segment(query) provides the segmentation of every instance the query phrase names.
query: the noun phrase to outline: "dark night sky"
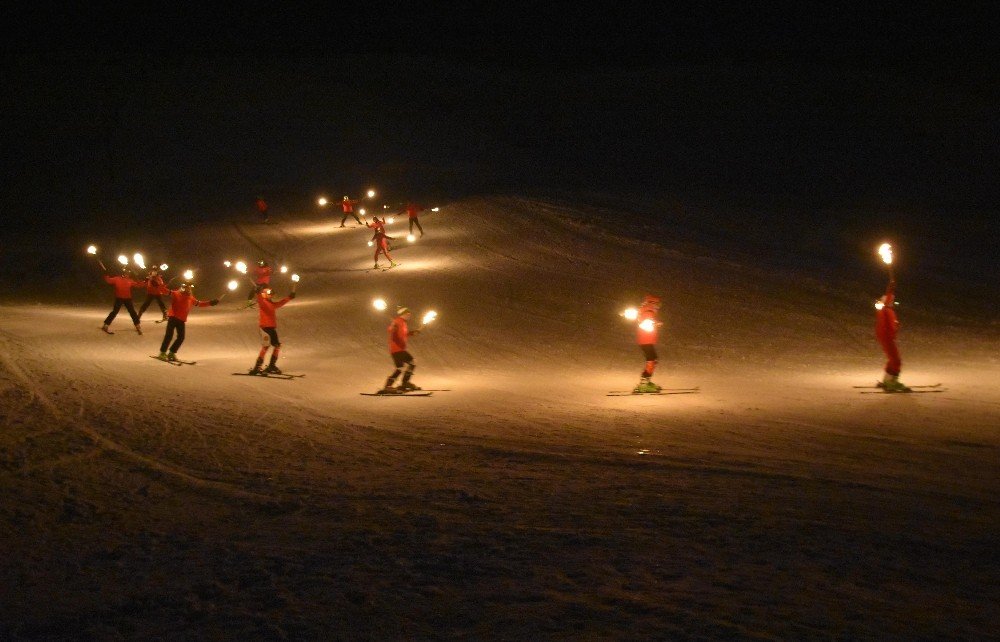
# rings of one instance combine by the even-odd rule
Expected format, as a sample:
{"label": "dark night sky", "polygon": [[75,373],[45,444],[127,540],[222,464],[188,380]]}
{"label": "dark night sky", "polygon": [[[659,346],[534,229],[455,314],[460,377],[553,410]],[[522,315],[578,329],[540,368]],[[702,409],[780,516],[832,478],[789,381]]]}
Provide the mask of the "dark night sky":
{"label": "dark night sky", "polygon": [[990,5],[964,5],[962,11],[808,2],[726,7],[668,5],[641,13],[626,5],[604,8],[545,6],[522,12],[462,8],[292,7],[277,3],[247,5],[232,15],[175,5],[126,14],[32,4],[9,19],[15,35],[4,44],[6,88],[3,104],[6,137],[3,209],[12,220],[69,217],[155,199],[210,207],[258,189],[291,190],[362,182],[374,175],[405,190],[434,185],[449,192],[596,186],[612,191],[639,189],[695,198],[717,197],[751,205],[779,202],[800,206],[907,208],[971,219],[994,216],[998,159],[997,79]]}

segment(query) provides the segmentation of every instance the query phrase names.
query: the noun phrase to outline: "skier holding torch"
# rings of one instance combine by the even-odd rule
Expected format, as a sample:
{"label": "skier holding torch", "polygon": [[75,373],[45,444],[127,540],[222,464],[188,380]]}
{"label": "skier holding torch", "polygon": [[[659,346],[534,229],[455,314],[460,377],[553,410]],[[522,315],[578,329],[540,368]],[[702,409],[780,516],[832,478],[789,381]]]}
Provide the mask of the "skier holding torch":
{"label": "skier holding torch", "polygon": [[145,282],[133,279],[131,270],[127,267],[128,261],[126,257],[120,256],[119,261],[122,265],[121,273],[116,276],[110,276],[106,270],[103,277],[106,282],[114,287],[115,301],[113,308],[104,321],[102,329],[106,334],[115,334],[108,328],[124,305],[133,322],[137,334],[142,335],[139,316],[134,308],[131,289],[145,286]]}
{"label": "skier holding torch", "polygon": [[358,200],[353,200],[344,195],[341,203],[343,215],[340,227],[345,227],[345,223],[348,217],[352,217],[355,219],[359,226],[363,224],[362,220],[358,216],[353,207],[361,202]]}
{"label": "skier holding torch", "polygon": [[394,261],[389,253],[388,244],[388,240],[392,240],[392,237],[387,236],[385,229],[385,222],[378,219],[377,217],[373,216],[373,222],[365,225],[375,230],[375,232],[371,240],[371,244],[375,245],[374,262],[374,269],[379,268],[378,260],[380,255],[384,255],[390,262],[389,268],[395,267],[399,264]]}
{"label": "skier holding torch", "polygon": [[894,310],[896,283],[892,266],[893,254],[891,245],[884,243],[879,247],[878,252],[888,269],[889,279],[885,293],[875,304],[876,314],[875,334],[887,358],[882,381],[877,384],[888,392],[909,392],[911,389],[898,380],[901,369],[901,358],[896,342],[899,323]]}
{"label": "skier holding torch", "polygon": [[409,233],[412,236],[414,224],[418,228],[421,238],[424,234],[424,233],[418,217],[420,212],[424,211],[425,208],[417,204],[410,201],[405,206],[398,214],[406,213],[408,217]]}
{"label": "skier holding torch", "polygon": [[253,279],[254,287],[248,292],[247,299],[247,305],[252,305],[253,298],[264,288],[270,286],[270,281],[273,270],[269,264],[265,259],[259,259],[253,270]]}
{"label": "skier holding torch", "polygon": [[[410,382],[411,378],[415,369],[415,363],[413,357],[407,350],[409,336],[414,336],[419,333],[421,329],[409,330],[407,323],[411,315],[409,308],[402,306],[397,309],[395,317],[387,328],[388,334],[388,347],[395,369],[388,377],[383,388],[380,392],[384,394],[400,393],[419,390],[421,389]],[[398,388],[393,387],[396,380],[402,372],[402,380]]]}
{"label": "skier holding torch", "polygon": [[161,311],[163,317],[161,321],[167,321],[168,317],[166,307],[161,296],[169,294],[170,290],[166,286],[159,272],[160,270],[159,266],[153,265],[149,270],[145,281],[146,289],[146,298],[139,310],[137,315],[141,320],[141,317],[152,302],[156,301]]}
{"label": "skier holding torch", "polygon": [[[206,307],[218,305],[220,299],[215,299],[202,301],[195,298],[193,292],[194,284],[186,281],[176,290],[168,290],[171,298],[171,302],[165,334],[157,358],[163,360],[172,362],[177,361],[176,354],[185,339],[185,328],[188,315],[192,307]],[[173,338],[176,331],[176,339]]]}
{"label": "skier holding torch", "polygon": [[[254,366],[250,369],[249,374],[254,375],[283,374],[276,365],[282,345],[279,340],[276,327],[277,325],[276,310],[283,306],[296,297],[294,289],[297,278],[293,278],[293,288],[288,296],[278,301],[272,301],[272,289],[268,286],[263,287],[257,295],[257,303],[259,314],[259,325],[261,341],[261,348]],[[268,348],[273,348],[269,364],[266,368],[262,367]]]}
{"label": "skier holding torch", "polygon": [[658,336],[658,328],[662,325],[657,316],[660,305],[660,297],[648,293],[644,298],[641,306],[636,314],[637,328],[637,342],[645,358],[645,365],[641,375],[640,383],[634,388],[633,393],[658,393],[662,388],[651,381],[658,359],[656,344]]}

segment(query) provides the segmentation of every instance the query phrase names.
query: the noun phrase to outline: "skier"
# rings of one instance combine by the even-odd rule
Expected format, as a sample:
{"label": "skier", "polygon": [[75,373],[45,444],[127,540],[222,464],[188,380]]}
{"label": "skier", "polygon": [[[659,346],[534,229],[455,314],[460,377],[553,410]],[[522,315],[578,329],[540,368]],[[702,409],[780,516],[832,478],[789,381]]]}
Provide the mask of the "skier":
{"label": "skier", "polygon": [[896,283],[894,277],[890,276],[886,291],[876,304],[876,317],[875,334],[887,358],[885,366],[883,380],[878,384],[888,392],[908,392],[911,390],[898,380],[901,369],[901,359],[896,340],[899,323],[894,310],[895,290]]}
{"label": "skier", "polygon": [[160,309],[163,316],[162,321],[166,321],[168,317],[166,307],[163,301],[162,296],[170,292],[159,273],[159,268],[155,266],[149,269],[145,282],[146,288],[146,298],[139,310],[137,315],[141,321],[141,317],[152,302],[156,301]]}
{"label": "skier", "polygon": [[115,297],[114,307],[104,321],[102,330],[108,334],[115,334],[108,328],[119,312],[122,306],[126,308],[134,324],[137,334],[142,335],[139,317],[133,305],[131,289],[145,287],[145,282],[134,280],[131,270],[125,267],[118,276],[110,276],[106,271],[103,277],[106,282],[114,287]]}
{"label": "skier", "polygon": [[260,196],[258,196],[255,202],[256,208],[261,219],[265,223],[269,222],[268,205],[266,201]]}
{"label": "skier", "polygon": [[349,197],[345,195],[342,200],[341,206],[342,204],[343,215],[340,227],[345,227],[345,223],[348,217],[354,216],[353,217],[359,225],[363,225],[362,221],[354,210],[354,205],[358,204],[360,201],[349,199]]}
{"label": "skier", "polygon": [[390,268],[398,265],[392,258],[389,253],[388,240],[393,240],[393,237],[386,236],[385,227],[385,222],[380,220],[374,215],[372,223],[366,223],[367,226],[375,230],[372,240],[375,246],[374,265],[375,270],[379,267],[378,260],[380,254],[383,254],[390,262]]}
{"label": "skier", "polygon": [[[168,290],[171,298],[171,304],[165,334],[157,358],[168,361],[177,361],[176,354],[185,339],[185,327],[188,315],[192,307],[206,307],[218,305],[220,299],[215,299],[203,301],[195,298],[193,293],[194,283],[184,283],[176,290]],[[176,330],[176,338],[171,343]]]}
{"label": "skier", "polygon": [[[276,310],[295,298],[296,294],[293,290],[288,296],[278,301],[272,301],[272,289],[266,285],[257,295],[257,302],[259,313],[259,326],[261,333],[261,348],[254,367],[248,373],[252,375],[282,374],[280,369],[276,365],[281,347],[276,328],[277,324]],[[269,347],[273,347],[269,365],[262,369],[264,358]]]}
{"label": "skier", "polygon": [[657,314],[660,307],[660,297],[648,293],[644,298],[637,317],[637,342],[645,357],[645,365],[641,375],[640,383],[634,388],[633,393],[646,393],[659,392],[662,388],[651,381],[658,359],[655,345],[657,341],[658,329],[662,324],[658,319]]}
{"label": "skier", "polygon": [[[381,392],[386,393],[395,393],[420,390],[421,389],[410,382],[415,366],[413,357],[407,350],[408,338],[417,334],[420,330],[408,330],[407,322],[411,315],[410,310],[404,306],[397,309],[396,316],[388,327],[388,344],[391,357],[395,367],[394,371],[389,375]],[[398,388],[393,388],[396,378],[403,372],[402,380]]]}
{"label": "skier", "polygon": [[421,238],[424,234],[424,232],[418,218],[418,214],[426,209],[421,206],[412,202],[408,202],[404,209],[400,211],[400,215],[404,212],[408,215],[409,223],[409,233],[412,234],[414,225],[419,229]]}
{"label": "skier", "polygon": [[256,295],[265,287],[270,286],[270,279],[273,271],[268,262],[264,259],[260,259],[253,268],[254,280],[254,285],[247,295],[247,307],[251,306]]}

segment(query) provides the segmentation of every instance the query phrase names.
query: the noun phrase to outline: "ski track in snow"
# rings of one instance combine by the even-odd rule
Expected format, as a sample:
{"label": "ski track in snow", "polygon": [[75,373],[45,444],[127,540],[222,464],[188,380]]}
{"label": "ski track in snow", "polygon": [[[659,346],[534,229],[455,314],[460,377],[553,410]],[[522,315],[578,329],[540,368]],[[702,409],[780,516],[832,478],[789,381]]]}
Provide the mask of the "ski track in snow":
{"label": "ski track in snow", "polygon": [[[297,298],[278,311],[283,370],[309,375],[289,382],[230,376],[252,364],[259,347],[256,310],[238,310],[234,301],[192,310],[181,355],[199,365],[174,369],[147,358],[159,332],[136,336],[121,315],[111,337],[94,329],[110,303],[101,283],[79,304],[0,304],[0,391],[7,423],[0,477],[11,490],[0,507],[3,543],[11,553],[0,603],[21,620],[0,619],[0,629],[45,632],[47,625],[112,638],[127,621],[129,636],[155,635],[166,626],[180,639],[224,628],[234,637],[320,637],[339,630],[363,637],[619,637],[828,637],[980,637],[999,617],[995,587],[999,483],[995,469],[998,455],[996,329],[933,323],[933,313],[901,310],[904,381],[943,381],[950,389],[937,395],[859,395],[850,387],[876,379],[883,359],[871,335],[871,302],[885,284],[873,269],[872,296],[855,302],[845,295],[817,297],[797,279],[703,253],[617,236],[615,221],[578,223],[572,207],[508,197],[459,201],[421,219],[427,234],[420,242],[402,247],[403,266],[370,276],[348,271],[370,262],[369,231],[308,214],[174,231],[169,244],[193,250],[202,298],[231,277],[220,261],[277,255],[302,275]],[[412,344],[418,385],[451,391],[393,403],[357,394],[378,388],[393,368],[385,347],[388,318],[369,305],[374,297],[441,314]],[[657,382],[668,388],[699,387],[698,395],[605,397],[634,385],[643,360],[619,311],[649,290],[665,296]],[[284,276],[274,275],[277,293],[291,285]],[[53,597],[49,586],[64,586],[69,597]]]}

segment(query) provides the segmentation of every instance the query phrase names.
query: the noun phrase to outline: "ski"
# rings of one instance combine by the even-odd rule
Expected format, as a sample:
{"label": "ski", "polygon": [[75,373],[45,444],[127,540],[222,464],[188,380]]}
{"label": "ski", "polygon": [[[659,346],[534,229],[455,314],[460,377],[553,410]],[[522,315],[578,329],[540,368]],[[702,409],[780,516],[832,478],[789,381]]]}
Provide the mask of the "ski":
{"label": "ski", "polygon": [[662,388],[656,392],[636,392],[632,390],[624,391],[610,391],[607,396],[645,395],[683,394],[691,394],[700,392],[700,387],[692,387],[690,388]]}
{"label": "ski", "polygon": [[860,390],[858,394],[909,394],[932,393],[939,393],[947,391],[947,389],[941,388],[923,388],[919,389],[914,389],[893,391],[879,390]]}
{"label": "ski", "polygon": [[374,268],[376,267],[370,268],[365,270],[365,273],[373,271],[380,271],[385,272],[401,265],[400,263],[396,263],[395,265],[391,265],[387,267],[380,267]]}
{"label": "ski", "polygon": [[387,392],[377,391],[379,392],[370,393],[362,392],[361,395],[368,396],[395,397],[423,397],[430,396],[434,393],[430,391],[396,392]]}
{"label": "ski", "polygon": [[[862,385],[852,386],[853,388],[858,389],[883,389],[885,385],[878,381],[875,385]],[[909,385],[906,387],[913,388],[938,388],[942,387],[943,383],[935,383],[937,384],[919,385]]]}
{"label": "ski", "polygon": [[198,362],[194,361],[174,360],[168,360],[160,357],[156,355],[149,355],[150,357],[159,361],[173,365],[179,366],[184,365],[194,365]]}
{"label": "ski", "polygon": [[168,320],[167,318],[162,318],[164,319],[157,320],[153,323],[159,324],[164,322]]}
{"label": "ski", "polygon": [[231,375],[238,376],[248,376],[262,378],[283,379],[288,380],[305,377],[305,374],[267,374],[263,373],[259,374],[252,374],[248,372],[235,372]]}

